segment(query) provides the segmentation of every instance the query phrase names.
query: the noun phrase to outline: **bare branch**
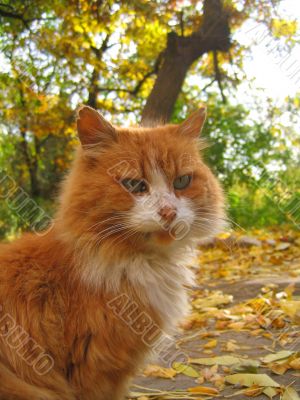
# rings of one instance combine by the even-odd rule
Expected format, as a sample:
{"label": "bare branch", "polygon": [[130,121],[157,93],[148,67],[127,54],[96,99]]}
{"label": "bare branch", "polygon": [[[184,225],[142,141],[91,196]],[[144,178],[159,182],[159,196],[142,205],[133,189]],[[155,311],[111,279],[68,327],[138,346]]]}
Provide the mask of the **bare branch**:
{"label": "bare branch", "polygon": [[213,52],[214,67],[215,73],[215,77],[218,83],[219,88],[221,93],[223,104],[227,103],[227,99],[224,93],[222,81],[222,75],[219,67],[218,56],[217,52],[215,49]]}
{"label": "bare branch", "polygon": [[179,15],[180,21],[180,27],[181,35],[183,38],[184,34],[184,13],[183,9],[180,13],[180,17]]}
{"label": "bare branch", "polygon": [[[0,10],[0,17],[8,18],[12,19],[16,19],[22,22],[26,27],[27,28],[29,28],[29,20],[25,19],[23,15],[15,12],[13,11],[8,11],[1,9]],[[4,5],[0,4],[1,7]]]}
{"label": "bare branch", "polygon": [[213,85],[216,81],[216,79],[214,79],[206,85],[200,90],[202,91],[206,91],[206,89],[207,89]]}
{"label": "bare branch", "polygon": [[141,89],[143,85],[147,80],[147,79],[158,72],[162,58],[163,53],[160,53],[157,58],[153,68],[148,72],[145,74],[141,80],[137,82],[136,86],[133,89],[121,88],[98,87],[98,91],[101,92],[111,92],[128,93],[129,95],[136,96],[139,92]]}

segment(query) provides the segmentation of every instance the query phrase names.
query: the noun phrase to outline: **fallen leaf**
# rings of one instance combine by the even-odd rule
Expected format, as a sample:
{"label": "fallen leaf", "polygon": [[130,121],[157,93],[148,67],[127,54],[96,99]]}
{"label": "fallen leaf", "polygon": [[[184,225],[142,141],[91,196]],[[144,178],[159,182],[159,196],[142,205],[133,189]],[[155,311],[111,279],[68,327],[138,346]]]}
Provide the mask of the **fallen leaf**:
{"label": "fallen leaf", "polygon": [[282,396],[282,400],[300,400],[300,398],[295,389],[291,387],[289,387],[285,389],[283,394]]}
{"label": "fallen leaf", "polygon": [[208,354],[208,355],[213,354],[213,351],[209,349],[205,349],[204,351],[203,349],[203,353]]}
{"label": "fallen leaf", "polygon": [[226,377],[225,376],[225,380],[227,383],[234,384],[238,384],[249,387],[255,385],[263,387],[279,387],[281,386],[267,375],[265,374],[234,374]]}
{"label": "fallen leaf", "polygon": [[272,372],[278,375],[282,375],[286,373],[286,372],[289,368],[289,367],[286,363],[284,364],[275,363],[271,364],[268,364],[268,366]]}
{"label": "fallen leaf", "polygon": [[258,361],[249,359],[241,359],[239,363],[232,366],[232,372],[247,373],[249,373],[256,374],[259,366],[260,366],[260,363]]}
{"label": "fallen leaf", "polygon": [[193,378],[197,378],[199,377],[199,373],[192,367],[182,363],[176,362],[174,362],[172,366],[173,369],[178,373],[180,373]]}
{"label": "fallen leaf", "polygon": [[294,354],[294,352],[286,350],[285,350],[272,354],[270,354],[261,358],[261,361],[267,364],[272,362],[285,359],[289,357]]}
{"label": "fallen leaf", "polygon": [[289,243],[281,243],[277,245],[275,249],[275,250],[280,251],[282,251],[287,249],[292,245]]}
{"label": "fallen leaf", "polygon": [[211,379],[215,376],[216,376],[218,370],[218,366],[216,365],[213,366],[209,368],[205,368],[200,371],[201,376],[207,381],[211,381]]}
{"label": "fallen leaf", "polygon": [[243,390],[244,391],[242,393],[246,396],[251,397],[255,397],[259,395],[263,392],[263,388],[255,386],[254,386],[252,387],[251,387],[247,389]]}
{"label": "fallen leaf", "polygon": [[189,359],[189,362],[193,364],[197,364],[210,366],[212,365],[231,366],[237,364],[241,364],[245,363],[248,365],[252,365],[257,367],[261,364],[258,361],[249,359],[244,359],[228,355],[229,356],[223,356],[208,358],[201,358]]}
{"label": "fallen leaf", "polygon": [[177,374],[177,373],[174,369],[170,368],[164,368],[160,366],[156,365],[148,365],[144,371],[143,372],[144,375],[147,376],[158,377],[163,378],[170,379],[174,378]]}
{"label": "fallen leaf", "polygon": [[204,309],[210,307],[214,307],[231,303],[233,300],[233,296],[224,294],[222,292],[218,291],[203,299],[198,299],[193,302],[194,307],[197,309]]}
{"label": "fallen leaf", "polygon": [[277,391],[272,387],[268,387],[264,389],[263,393],[271,399],[277,395]]}
{"label": "fallen leaf", "polygon": [[209,387],[202,386],[198,386],[196,387],[190,388],[189,387],[188,392],[201,394],[203,395],[216,396],[220,393],[219,392],[217,389]]}
{"label": "fallen leaf", "polygon": [[229,352],[233,352],[241,348],[239,347],[241,346],[239,346],[235,343],[231,341],[227,342],[224,348],[224,350]]}
{"label": "fallen leaf", "polygon": [[245,322],[239,321],[241,322],[234,322],[229,324],[228,327],[229,329],[233,329],[238,331],[244,328],[245,326]]}
{"label": "fallen leaf", "polygon": [[208,349],[215,348],[217,345],[218,341],[216,339],[212,339],[214,340],[211,340],[204,345],[203,348]]}
{"label": "fallen leaf", "polygon": [[297,315],[300,315],[300,301],[298,300],[289,301],[283,301],[280,305],[280,306],[285,313],[289,316],[293,318],[297,317]]}
{"label": "fallen leaf", "polygon": [[300,370],[300,358],[295,358],[297,359],[292,360],[289,364],[290,367],[296,370]]}

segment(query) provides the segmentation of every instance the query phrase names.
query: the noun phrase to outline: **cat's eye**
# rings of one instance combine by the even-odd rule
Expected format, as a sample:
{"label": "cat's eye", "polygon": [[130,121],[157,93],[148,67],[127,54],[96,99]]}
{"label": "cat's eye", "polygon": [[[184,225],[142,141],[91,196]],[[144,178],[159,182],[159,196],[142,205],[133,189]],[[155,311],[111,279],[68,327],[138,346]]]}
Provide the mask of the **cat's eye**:
{"label": "cat's eye", "polygon": [[146,182],[144,180],[132,179],[128,178],[123,180],[122,179],[122,183],[123,187],[131,193],[143,193],[147,191],[148,190]]}
{"label": "cat's eye", "polygon": [[182,190],[188,187],[191,182],[192,177],[190,176],[192,175],[184,175],[179,177],[178,177],[174,180],[173,185],[176,190]]}

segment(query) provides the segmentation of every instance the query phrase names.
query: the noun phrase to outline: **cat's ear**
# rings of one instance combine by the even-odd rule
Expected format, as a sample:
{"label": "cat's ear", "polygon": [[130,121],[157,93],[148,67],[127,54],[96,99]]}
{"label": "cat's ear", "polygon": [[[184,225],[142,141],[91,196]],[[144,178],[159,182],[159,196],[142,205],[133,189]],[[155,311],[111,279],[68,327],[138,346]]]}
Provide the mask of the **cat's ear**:
{"label": "cat's ear", "polygon": [[202,106],[201,108],[190,115],[184,122],[179,125],[179,133],[183,135],[188,136],[192,138],[197,138],[200,134],[204,125],[206,118],[207,113],[206,112],[206,107]]}
{"label": "cat's ear", "polygon": [[112,124],[105,119],[99,112],[92,108],[87,106],[81,106],[77,112],[77,129],[79,138],[82,145],[83,146],[95,145],[100,144],[107,144],[110,142],[117,140],[117,134],[115,129]]}

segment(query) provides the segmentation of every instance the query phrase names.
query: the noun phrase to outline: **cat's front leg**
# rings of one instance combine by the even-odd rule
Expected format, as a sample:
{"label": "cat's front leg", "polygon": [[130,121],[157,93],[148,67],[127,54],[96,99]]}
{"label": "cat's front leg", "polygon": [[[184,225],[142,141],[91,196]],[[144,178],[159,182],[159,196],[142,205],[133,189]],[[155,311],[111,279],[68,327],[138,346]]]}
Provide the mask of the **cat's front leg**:
{"label": "cat's front leg", "polygon": [[0,400],[76,400],[76,398],[70,388],[69,391],[66,385],[65,389],[58,385],[57,390],[53,389],[53,390],[34,385],[25,381],[16,375],[8,368],[2,363],[0,363]]}

